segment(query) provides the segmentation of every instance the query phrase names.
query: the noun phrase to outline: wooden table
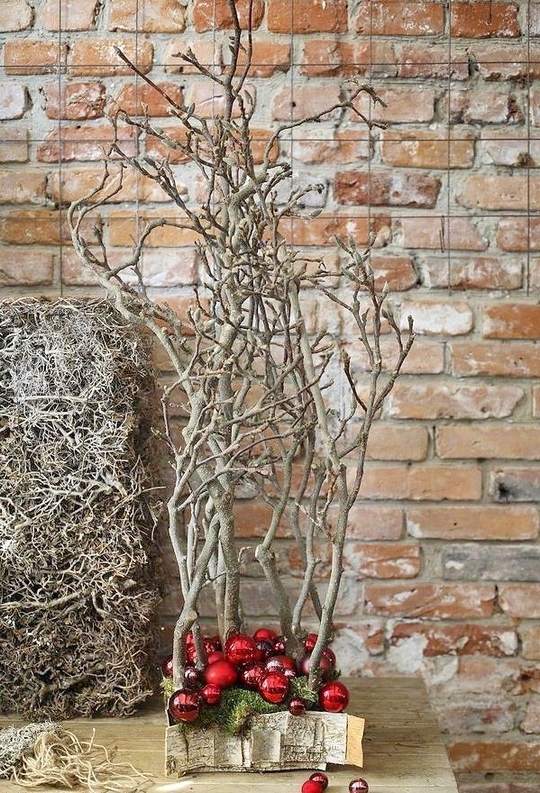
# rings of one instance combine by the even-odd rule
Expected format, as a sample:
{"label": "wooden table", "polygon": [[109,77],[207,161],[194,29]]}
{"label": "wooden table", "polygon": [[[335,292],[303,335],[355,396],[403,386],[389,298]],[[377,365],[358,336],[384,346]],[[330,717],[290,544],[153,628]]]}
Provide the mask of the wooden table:
{"label": "wooden table", "polygon": [[[351,692],[351,703],[347,711],[366,718],[364,742],[364,769],[347,766],[330,766],[327,771],[329,778],[328,793],[348,793],[348,783],[352,778],[363,777],[368,781],[371,793],[457,793],[457,788],[438,729],[435,717],[430,710],[423,682],[416,678],[362,678],[345,680]],[[309,775],[310,771],[222,774],[201,774],[197,776],[187,776],[177,780],[163,776],[164,750],[164,718],[159,702],[154,702],[139,715],[124,719],[73,720],[63,724],[82,740],[89,740],[95,728],[95,741],[110,748],[117,747],[116,761],[128,761],[141,771],[155,775],[150,786],[141,785],[141,790],[155,793],[300,793],[301,784]],[[0,727],[19,726],[24,723],[20,718],[0,717]],[[1,786],[2,793],[21,793],[22,787],[3,780]],[[43,786],[37,789],[41,793],[63,793],[63,789]]]}

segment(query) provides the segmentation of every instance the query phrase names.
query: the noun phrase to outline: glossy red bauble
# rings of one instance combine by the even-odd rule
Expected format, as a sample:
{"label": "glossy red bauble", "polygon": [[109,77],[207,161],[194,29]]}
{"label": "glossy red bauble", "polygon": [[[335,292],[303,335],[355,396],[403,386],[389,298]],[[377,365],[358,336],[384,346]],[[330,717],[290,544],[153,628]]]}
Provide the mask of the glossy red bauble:
{"label": "glossy red bauble", "polygon": [[368,793],[369,789],[368,783],[363,778],[358,778],[353,780],[349,784],[349,793]]}
{"label": "glossy red bauble", "polygon": [[307,652],[311,652],[315,646],[316,642],[318,638],[318,633],[308,633],[304,640],[304,647]]}
{"label": "glossy red bauble", "polygon": [[284,636],[278,636],[273,639],[273,654],[284,654],[286,650],[286,641]]}
{"label": "glossy red bauble", "polygon": [[280,704],[284,702],[289,692],[289,679],[281,672],[267,672],[263,677],[259,685],[259,692],[263,699],[268,702],[274,704]]}
{"label": "glossy red bauble", "polygon": [[193,722],[198,718],[201,706],[201,698],[197,693],[183,689],[179,689],[172,694],[168,703],[168,710],[170,715],[175,722]]}
{"label": "glossy red bauble", "polygon": [[328,781],[329,783],[328,777],[324,772],[320,771],[316,771],[310,775],[309,779],[319,782],[322,786],[324,791],[328,786]]}
{"label": "glossy red bauble", "polygon": [[276,671],[283,672],[288,677],[295,677],[297,674],[297,665],[295,660],[291,656],[285,655],[274,655],[267,659],[264,667],[269,671]]}
{"label": "glossy red bauble", "polygon": [[301,716],[305,714],[306,710],[306,705],[305,701],[300,698],[296,697],[291,699],[288,705],[288,709],[291,714],[295,716]]}
{"label": "glossy red bauble", "polygon": [[339,713],[345,710],[349,702],[349,692],[345,685],[339,681],[331,681],[322,686],[319,692],[319,704],[325,711],[333,713]]}
{"label": "glossy red bauble", "polygon": [[255,642],[260,659],[264,661],[274,653],[274,647],[272,642],[267,640],[259,640]]}
{"label": "glossy red bauble", "polygon": [[322,785],[318,782],[312,779],[308,779],[302,784],[301,791],[303,793],[322,793],[324,789]]}
{"label": "glossy red bauble", "polygon": [[246,634],[235,634],[228,639],[225,643],[224,650],[225,658],[235,664],[243,664],[252,662],[256,660],[258,655],[258,651],[254,639]]}
{"label": "glossy red bauble", "polygon": [[207,665],[212,664],[219,660],[223,660],[225,656],[224,655],[223,651],[219,650],[215,650],[208,655],[207,660]]}
{"label": "glossy red bauble", "polygon": [[[328,679],[334,669],[334,665],[330,659],[326,656],[324,651],[319,662],[319,667],[323,681]],[[299,670],[302,675],[309,675],[311,667],[311,654],[308,654],[301,659],[299,663]]]}
{"label": "glossy red bauble", "polygon": [[276,638],[277,634],[274,630],[267,628],[259,628],[253,633],[253,638],[256,642],[261,641],[265,641],[272,642]]}
{"label": "glossy red bauble", "polygon": [[260,682],[265,673],[265,666],[260,662],[251,662],[253,663],[247,664],[240,669],[239,675],[240,681],[245,687],[253,690],[257,690]]}
{"label": "glossy red bauble", "polygon": [[204,676],[206,683],[212,683],[217,685],[222,688],[227,688],[232,686],[236,683],[238,674],[237,667],[229,660],[224,659],[216,661],[205,668],[204,672]]}
{"label": "glossy red bauble", "polygon": [[199,670],[194,667],[188,667],[185,669],[184,676],[185,682],[187,686],[192,687],[196,686],[202,682],[203,678],[203,673]]}
{"label": "glossy red bauble", "polygon": [[165,658],[161,666],[162,673],[164,677],[173,677],[173,659],[172,655]]}
{"label": "glossy red bauble", "polygon": [[218,705],[221,699],[221,694],[222,690],[218,685],[211,683],[207,683],[199,692],[202,699],[209,705]]}

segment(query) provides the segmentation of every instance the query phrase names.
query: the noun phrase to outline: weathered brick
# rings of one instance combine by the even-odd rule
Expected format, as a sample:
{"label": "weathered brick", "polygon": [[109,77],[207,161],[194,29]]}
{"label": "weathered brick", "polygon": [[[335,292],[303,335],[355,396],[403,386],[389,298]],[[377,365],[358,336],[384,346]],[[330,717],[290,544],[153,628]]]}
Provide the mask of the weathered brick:
{"label": "weathered brick", "polygon": [[490,424],[482,425],[469,425],[439,426],[436,430],[436,444],[437,454],[441,459],[473,458],[514,459],[533,460],[538,459],[538,445],[540,441],[540,428],[529,424]]}
{"label": "weathered brick", "polygon": [[514,618],[536,619],[540,619],[540,584],[528,583],[501,583],[498,588],[498,599],[499,605],[503,612]]}
{"label": "weathered brick", "polygon": [[164,60],[165,71],[172,74],[182,73],[185,74],[200,74],[196,66],[184,60],[182,56],[190,50],[201,65],[214,73],[221,73],[223,64],[222,49],[220,42],[214,40],[210,41],[195,39],[190,39],[183,36],[180,43],[174,40],[169,46],[166,52]]}
{"label": "weathered brick", "polygon": [[[349,517],[347,535],[349,539],[356,539],[366,541],[392,541],[399,540],[403,534],[403,510],[399,507],[369,504],[358,502],[352,507]],[[337,509],[331,506],[328,515],[328,521],[331,528],[335,525],[335,521]]]}
{"label": "weathered brick", "polygon": [[519,7],[517,3],[507,2],[491,2],[483,0],[475,0],[475,2],[463,2],[457,0],[453,3],[451,18],[451,35],[455,37],[477,38],[500,37],[510,38],[519,36],[521,32],[517,16]]}
{"label": "weathered brick", "polygon": [[534,734],[540,733],[540,695],[533,695],[529,701],[524,715],[520,725],[520,727],[525,733]]}
{"label": "weathered brick", "polygon": [[[510,698],[498,695],[496,701],[472,698],[463,702],[448,701],[438,704],[432,702],[432,706],[436,709],[440,731],[452,735],[463,733],[486,733],[490,734],[507,732],[515,728],[517,721],[518,704]],[[504,783],[504,791],[500,784],[495,785],[491,782],[485,782],[478,786],[460,785],[460,792],[465,793],[474,793],[511,793]]]}
{"label": "weathered brick", "polygon": [[[201,117],[210,119],[216,116],[224,116],[226,105],[225,94],[223,90],[207,83],[198,82],[189,86],[186,90],[186,105],[195,105],[196,111]],[[254,85],[244,85],[244,90],[251,96],[254,102],[256,102],[256,89]],[[233,117],[239,118],[240,111],[237,105],[233,109]]]}
{"label": "weathered brick", "polygon": [[478,420],[511,417],[516,408],[525,397],[524,388],[509,385],[493,386],[488,385],[468,386],[458,382],[442,383],[410,384],[402,381],[397,383],[385,404],[384,415],[391,418],[408,419],[474,419]]}
{"label": "weathered brick", "polygon": [[524,42],[517,44],[510,43],[506,44],[498,44],[493,42],[485,43],[476,43],[471,46],[471,55],[474,60],[475,66],[483,80],[496,81],[505,80],[518,81],[528,79],[537,79],[540,75],[539,50],[529,41],[529,46]]}
{"label": "weathered brick", "polygon": [[[66,126],[52,130],[37,148],[37,161],[53,163],[61,161],[65,162],[82,161],[103,161],[107,154],[114,140],[113,130],[110,124],[98,123],[94,124]],[[118,142],[124,152],[129,156],[134,156],[136,152],[133,129],[125,126],[119,126],[118,131]]]}
{"label": "weathered brick", "polygon": [[421,39],[416,41],[411,45],[404,43],[399,47],[397,56],[398,70],[397,74],[401,78],[414,78],[466,80],[469,75],[468,49],[453,46],[450,53],[447,43],[438,44],[434,42],[425,43]]}
{"label": "weathered brick", "polygon": [[185,28],[185,11],[184,4],[178,0],[117,0],[111,4],[109,20],[109,29],[113,31],[135,31],[147,33],[182,33]]}
{"label": "weathered brick", "polygon": [[466,544],[449,546],[443,549],[442,561],[444,578],[448,580],[479,581],[507,581],[536,582],[540,581],[540,547],[532,544],[482,544],[468,543]]}
{"label": "weathered brick", "polygon": [[7,169],[0,169],[0,204],[37,204],[45,202],[46,173],[40,170],[27,168],[23,170]]}
{"label": "weathered brick", "polygon": [[411,168],[441,169],[448,168],[454,169],[471,167],[474,159],[475,143],[474,135],[470,132],[464,131],[459,132],[453,131],[452,136],[448,139],[448,130],[442,128],[438,130],[411,130],[403,131],[394,129],[382,131],[381,140],[381,154],[383,162],[392,166]]}
{"label": "weathered brick", "polygon": [[105,85],[99,82],[84,82],[64,83],[53,82],[43,85],[43,91],[45,96],[47,117],[53,119],[78,120],[87,120],[102,117],[104,113],[105,99]]}
{"label": "weathered brick", "polygon": [[447,750],[453,769],[459,771],[492,773],[500,771],[517,771],[521,772],[536,771],[538,767],[538,756],[540,752],[540,741],[521,742],[511,741],[488,741],[476,739],[477,740],[452,742],[447,745]]}
{"label": "weathered brick", "polygon": [[[437,96],[434,90],[428,84],[421,87],[413,85],[399,86],[393,87],[382,87],[377,90],[377,95],[383,103],[374,103],[367,93],[362,93],[355,102],[355,106],[364,117],[381,124],[402,123],[428,123],[434,121],[435,115],[435,105]],[[351,110],[351,120],[357,120],[355,113]]]}
{"label": "weathered brick", "polygon": [[361,75],[368,75],[371,79],[392,77],[396,76],[398,68],[394,45],[390,42],[384,41],[358,39],[353,41],[346,41],[336,37],[328,39],[305,40],[301,70],[301,74],[311,77],[324,76],[357,77]]}
{"label": "weathered brick", "polygon": [[438,35],[442,33],[444,24],[444,8],[441,2],[416,2],[412,4],[402,0],[388,0],[373,2],[362,1],[358,6],[356,32],[362,35],[389,36],[417,36]]}
{"label": "weathered brick", "polygon": [[522,124],[524,117],[524,107],[519,94],[509,92],[507,88],[482,82],[481,87],[470,87],[452,90],[447,96],[442,98],[440,102],[441,111],[454,123],[478,124],[491,125],[498,124],[513,125]]}
{"label": "weathered brick", "polygon": [[329,130],[318,127],[307,126],[301,128],[295,132],[290,144],[285,146],[287,152],[291,159],[305,163],[324,163],[347,164],[369,159],[372,152],[372,146],[368,130],[360,128],[349,128],[341,130],[334,130],[329,136]]}
{"label": "weathered brick", "polygon": [[424,640],[423,654],[427,657],[431,657],[443,655],[470,655],[479,654],[496,657],[513,656],[517,654],[518,646],[518,640],[515,629],[511,624],[486,624],[472,623],[446,624],[435,622],[397,622],[392,626],[389,641],[390,647],[412,638],[417,637]]}
{"label": "weathered brick", "polygon": [[424,257],[421,262],[422,283],[429,288],[447,288],[468,290],[473,289],[521,289],[523,267],[520,259],[510,257],[506,258],[491,256],[441,256]]}
{"label": "weathered brick", "polygon": [[99,9],[98,0],[77,0],[76,4],[69,0],[46,0],[38,9],[38,25],[50,31],[79,31],[92,30],[95,26]]}
{"label": "weathered brick", "polygon": [[19,210],[5,213],[0,218],[0,241],[11,245],[29,245],[33,244],[56,245],[68,238],[67,234],[62,235],[59,220],[59,215],[57,211],[46,209],[37,209],[33,210]]}
{"label": "weathered brick", "polygon": [[336,629],[332,643],[332,648],[339,659],[340,668],[343,674],[351,675],[360,673],[365,662],[372,656],[380,655],[384,650],[384,626],[382,620],[372,619],[355,623],[353,628],[349,624],[342,626],[336,623]]}
{"label": "weathered brick", "polygon": [[441,180],[436,176],[428,174],[417,174],[413,172],[379,171],[372,170],[369,174],[364,171],[338,171],[334,178],[334,196],[337,203],[345,205],[394,206],[400,206],[414,208],[432,208],[436,203],[441,187]]}
{"label": "weathered brick", "polygon": [[540,500],[540,470],[535,468],[506,468],[503,470],[494,471],[490,473],[490,484],[489,491],[493,500],[502,503],[510,503],[532,501],[536,502]]}
{"label": "weathered brick", "polygon": [[474,175],[468,176],[464,183],[461,193],[458,197],[458,202],[467,207],[478,207],[488,210],[528,210],[535,211],[540,208],[540,180],[534,176],[517,174],[508,176],[504,175],[491,176],[487,175]]}
{"label": "weathered brick", "polygon": [[472,330],[474,323],[474,316],[470,305],[463,301],[433,301],[425,300],[419,301],[407,300],[402,303],[401,310],[401,328],[406,330],[409,315],[413,318],[415,332],[419,334],[434,335],[442,334],[452,336],[467,334]]}
{"label": "weathered brick", "polygon": [[540,625],[536,624],[522,624],[519,630],[522,643],[522,655],[524,659],[535,661],[540,660]]}
{"label": "weathered brick", "polygon": [[512,656],[497,658],[484,655],[461,655],[451,661],[445,674],[439,676],[437,664],[432,664],[427,658],[426,669],[426,676],[429,683],[431,693],[437,702],[458,701],[467,702],[480,699],[485,702],[487,696],[490,700],[494,691],[515,697],[524,693],[526,686],[522,660]]}
{"label": "weathered brick", "polygon": [[378,583],[366,582],[364,587],[365,613],[401,617],[443,619],[462,619],[488,617],[494,613],[495,587],[489,584],[468,583],[464,585],[426,582],[406,583]]}
{"label": "weathered brick", "polygon": [[109,241],[112,246],[130,247],[136,238],[138,225],[147,222],[164,220],[162,224],[155,228],[149,235],[145,245],[150,248],[162,247],[166,248],[192,246],[199,240],[199,235],[190,229],[181,227],[186,218],[178,213],[174,214],[168,213],[165,218],[162,213],[146,210],[140,213],[138,219],[133,213],[121,210],[111,213],[109,219]]}
{"label": "weathered brick", "polygon": [[123,62],[117,53],[116,48],[120,49],[125,56],[143,73],[147,74],[151,70],[153,62],[153,43],[145,38],[137,42],[132,39],[124,38],[115,38],[97,37],[90,39],[77,39],[73,41],[70,49],[69,66],[69,74],[73,76],[88,76],[99,77],[125,75],[133,75],[131,68]]}
{"label": "weathered brick", "polygon": [[[142,253],[140,261],[140,268],[144,284],[148,287],[156,288],[167,287],[177,287],[195,284],[197,268],[197,253],[195,249],[184,248],[180,257],[177,253],[170,250],[162,251],[149,250]],[[89,286],[97,283],[96,278],[73,251],[68,250],[63,253],[62,281],[67,285],[74,286]],[[109,259],[111,266],[116,267],[131,258],[132,250],[123,251],[113,251]],[[126,281],[131,282],[135,280],[135,275],[127,273]],[[170,366],[170,360],[155,359],[161,364],[166,362]]]}
{"label": "weathered brick", "polygon": [[[252,44],[251,63],[247,73],[249,78],[266,78],[270,77],[278,72],[288,72],[291,67],[291,50],[290,43],[277,42],[271,39],[255,39]],[[243,73],[247,65],[247,56],[246,52],[242,51],[238,59],[237,73]]]}
{"label": "weathered brick", "polygon": [[271,104],[272,118],[279,121],[287,121],[310,117],[324,112],[339,102],[339,91],[336,85],[318,84],[302,84],[295,86],[293,90],[289,87],[276,91]]}
{"label": "weathered brick", "polygon": [[475,227],[473,220],[462,217],[453,217],[446,219],[440,217],[425,216],[421,217],[402,217],[397,222],[397,228],[403,245],[407,248],[422,248],[443,251],[463,250],[476,251],[484,251],[488,246],[488,242],[484,235]]}
{"label": "weathered brick", "polygon": [[540,377],[540,362],[538,358],[538,351],[535,342],[452,342],[450,346],[452,374],[457,377],[483,375],[506,377]]}
{"label": "weathered brick", "polygon": [[296,246],[319,246],[327,244],[329,240],[333,241],[336,236],[352,239],[359,246],[366,245],[373,235],[376,244],[379,236],[385,239],[388,234],[390,219],[385,215],[375,215],[371,216],[340,212],[330,213],[322,213],[316,217],[308,219],[301,217],[284,218],[281,228],[281,232],[287,242]]}
{"label": "weathered brick", "polygon": [[486,338],[515,339],[538,339],[540,334],[540,306],[532,304],[521,303],[499,304],[491,305],[484,308],[483,335]]}
{"label": "weathered brick", "polygon": [[333,0],[332,4],[323,0],[295,0],[293,6],[285,0],[268,0],[267,24],[270,31],[277,33],[295,33],[299,34],[312,33],[346,32],[348,27],[347,10],[347,0]]}
{"label": "weathered brick", "polygon": [[[470,540],[511,540],[520,541],[537,539],[539,531],[539,520],[537,512],[531,508],[525,507],[504,510],[496,506],[442,506],[430,507],[407,508],[406,524],[408,535],[419,539]],[[479,468],[476,472],[478,494],[481,490],[481,478]]]}
{"label": "weathered brick", "polygon": [[367,543],[347,542],[344,551],[344,570],[350,571],[363,578],[386,579],[399,579],[414,578],[419,574],[421,567],[421,556],[420,547],[413,543],[395,543],[383,542]]}
{"label": "weathered brick", "polygon": [[0,247],[0,286],[22,286],[51,285],[53,277],[53,254],[48,250],[20,249],[15,256],[12,249],[5,247]]}
{"label": "weathered brick", "polygon": [[426,459],[429,445],[429,437],[426,427],[410,426],[399,426],[377,423],[372,426],[369,437],[367,451],[367,458],[373,460],[387,460],[420,461]]}
{"label": "weathered brick", "polygon": [[24,86],[11,83],[4,82],[0,84],[0,119],[3,120],[17,119],[21,118],[25,115],[27,108],[27,93]]}
{"label": "weathered brick", "polygon": [[[195,29],[199,32],[232,27],[232,20],[228,0],[194,0],[193,7],[193,22]],[[258,28],[263,20],[265,9],[264,0],[255,0],[251,4],[250,0],[238,0],[235,4],[240,24],[243,28],[247,28],[251,22],[252,29]]]}
{"label": "weathered brick", "polygon": [[156,81],[159,90],[148,84],[131,83],[123,86],[112,98],[115,105],[131,116],[148,114],[151,118],[169,116],[172,107],[183,105],[183,90],[177,83],[170,82]]}
{"label": "weathered brick", "polygon": [[4,67],[6,75],[34,75],[64,72],[66,67],[67,45],[55,40],[41,40],[37,38],[27,38],[23,39],[13,38],[5,41],[4,48]]}
{"label": "weathered brick", "polygon": [[32,26],[33,16],[32,9],[25,0],[4,0],[0,5],[0,31],[5,32],[14,32],[27,29]]}
{"label": "weathered brick", "polygon": [[[103,175],[103,169],[99,166],[85,166],[83,167],[68,167],[52,173],[48,181],[48,193],[53,200],[59,202],[73,202],[89,194],[99,186]],[[108,199],[108,203],[117,203],[126,201],[157,202],[169,201],[169,198],[157,182],[139,175],[134,171],[129,171],[123,175],[122,189]],[[94,197],[95,201],[103,198],[104,193],[98,191]],[[113,180],[117,175],[111,167],[110,173]],[[179,193],[182,194],[182,186],[179,184]]]}
{"label": "weathered brick", "polygon": [[434,501],[445,500],[475,500],[481,497],[481,470],[469,466],[461,468],[454,466],[416,466],[371,466],[365,470],[359,497],[366,499],[401,499]]}
{"label": "weathered brick", "polygon": [[530,217],[507,217],[499,220],[497,230],[496,239],[496,243],[499,248],[505,251],[526,252],[540,250],[540,218]]}
{"label": "weathered brick", "polygon": [[27,162],[29,158],[29,130],[25,127],[15,127],[4,127],[3,140],[0,140],[0,163],[15,162]]}

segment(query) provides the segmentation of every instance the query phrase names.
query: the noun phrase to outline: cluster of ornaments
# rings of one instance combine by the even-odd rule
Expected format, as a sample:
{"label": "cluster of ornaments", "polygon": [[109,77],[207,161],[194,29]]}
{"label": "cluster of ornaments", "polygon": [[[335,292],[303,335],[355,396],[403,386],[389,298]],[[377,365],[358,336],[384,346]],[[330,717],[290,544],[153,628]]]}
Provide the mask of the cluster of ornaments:
{"label": "cluster of ornaments", "polygon": [[[301,789],[301,793],[324,793],[328,785],[328,777],[324,772],[318,771],[312,774],[302,785]],[[358,778],[350,781],[348,788],[350,793],[368,793],[369,789],[368,783],[363,778]]]}
{"label": "cluster of ornaments", "polygon": [[[203,670],[196,667],[196,651],[192,635],[188,634],[186,648],[188,665],[185,671],[185,687],[174,692],[169,699],[168,710],[171,721],[187,723],[196,721],[204,703],[211,706],[219,705],[223,689],[237,687],[257,692],[265,702],[286,708],[295,716],[304,715],[309,703],[291,693],[291,679],[300,676],[306,676],[310,673],[311,654],[318,637],[313,633],[308,634],[304,642],[304,652],[299,660],[285,653],[285,640],[270,629],[260,627],[252,636],[241,633],[232,635],[222,648],[219,638],[204,638],[204,643],[207,659]],[[345,710],[349,701],[349,694],[345,685],[338,680],[332,680],[336,667],[335,653],[327,646],[322,654],[319,666],[322,683],[318,692],[318,704],[323,711],[338,713]],[[172,677],[172,656],[163,662],[162,671],[165,677]]]}

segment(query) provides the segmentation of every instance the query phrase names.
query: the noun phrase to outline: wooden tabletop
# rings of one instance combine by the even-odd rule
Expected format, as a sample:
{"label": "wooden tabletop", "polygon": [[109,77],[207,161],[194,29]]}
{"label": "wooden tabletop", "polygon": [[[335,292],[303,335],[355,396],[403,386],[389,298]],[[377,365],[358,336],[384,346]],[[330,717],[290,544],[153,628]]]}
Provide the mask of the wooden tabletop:
{"label": "wooden tabletop", "polygon": [[[329,778],[327,793],[348,793],[348,783],[352,778],[363,777],[369,784],[369,793],[457,793],[457,788],[438,729],[436,720],[429,707],[423,682],[417,678],[361,678],[344,680],[352,693],[348,712],[366,718],[364,742],[364,769],[347,766],[330,766],[326,772]],[[95,729],[95,741],[110,748],[117,747],[115,761],[128,761],[140,771],[153,774],[151,786],[143,785],[139,789],[153,793],[300,793],[301,784],[309,775],[310,771],[215,774],[203,774],[176,779],[163,777],[165,746],[164,735],[165,721],[160,701],[152,702],[138,716],[122,719],[80,719],[62,723],[82,740],[90,740]],[[0,727],[21,726],[25,722],[19,718],[0,716]],[[2,780],[1,793],[21,793],[22,787]],[[42,786],[37,789],[41,793],[65,793],[63,788]]]}

